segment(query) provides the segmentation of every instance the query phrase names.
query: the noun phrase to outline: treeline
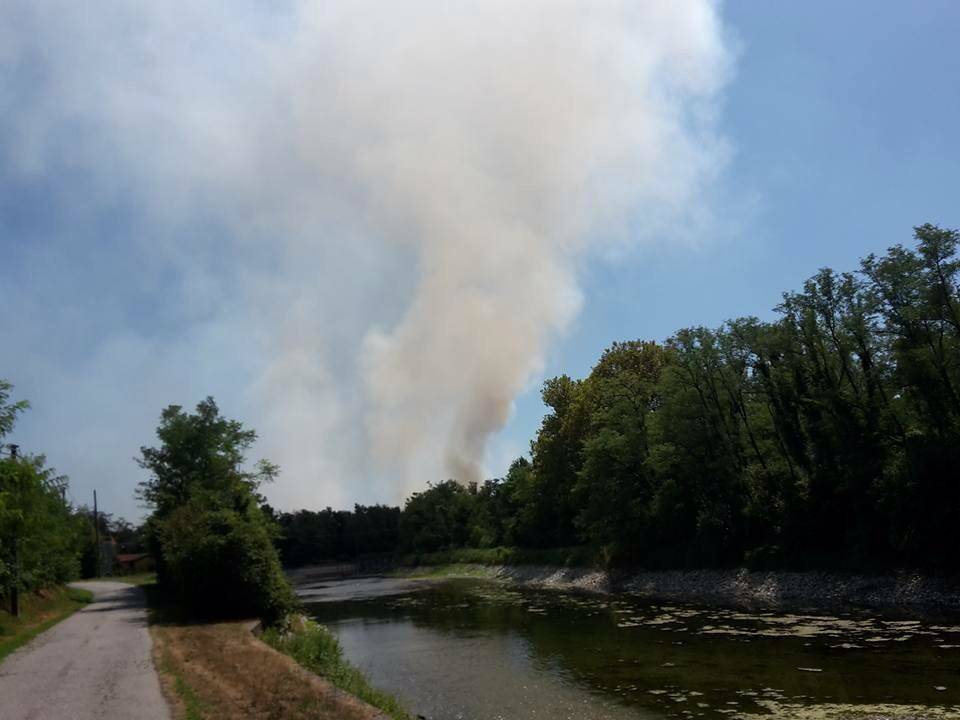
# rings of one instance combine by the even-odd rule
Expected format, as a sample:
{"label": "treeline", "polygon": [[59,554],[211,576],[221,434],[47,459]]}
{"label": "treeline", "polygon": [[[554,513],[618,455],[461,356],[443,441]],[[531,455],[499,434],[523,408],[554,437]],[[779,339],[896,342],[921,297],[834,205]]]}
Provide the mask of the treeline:
{"label": "treeline", "polygon": [[[531,447],[531,462],[517,461],[504,479],[487,483],[476,491],[443,484],[409,500],[402,519],[404,540],[417,550],[456,544],[551,546],[590,543],[615,562],[660,566],[749,564],[799,567],[958,566],[955,525],[960,513],[960,308],[956,231],[925,225],[915,229],[916,248],[893,247],[883,257],[868,256],[855,274],[822,269],[798,292],[786,293],[773,323],[745,317],[716,329],[688,328],[664,342],[615,342],[583,381],[561,376],[545,382],[542,399],[550,409]],[[433,508],[433,498],[442,498],[443,510]]]}
{"label": "treeline", "polygon": [[61,584],[79,576],[86,561],[95,556],[95,534],[90,515],[84,514],[83,509],[73,510],[65,498],[68,482],[66,477],[47,467],[43,456],[18,452],[17,446],[5,442],[15,425],[17,417],[30,407],[26,401],[11,401],[12,384],[0,379],[0,598],[5,606],[17,592],[30,592]]}
{"label": "treeline", "polygon": [[291,513],[282,513],[277,516],[280,529],[278,548],[285,564],[291,566],[341,561],[369,555],[378,555],[395,552],[399,546],[400,508],[383,505],[365,506],[355,504],[354,511],[336,511],[329,508],[319,511],[302,510]]}
{"label": "treeline", "polygon": [[[399,518],[399,551],[426,552],[459,547],[589,547],[603,563],[651,567],[727,566],[882,569],[903,566],[946,569],[960,568],[955,526],[960,514],[960,306],[956,231],[925,225],[915,229],[916,248],[893,247],[884,256],[867,256],[856,273],[821,270],[798,292],[785,293],[772,323],[744,317],[714,329],[699,327],[680,330],[664,343],[635,341],[612,344],[584,380],[561,376],[546,381],[542,395],[549,409],[531,446],[530,458],[515,461],[506,476],[473,488],[445,481],[409,498]],[[291,558],[310,554],[300,547]]]}

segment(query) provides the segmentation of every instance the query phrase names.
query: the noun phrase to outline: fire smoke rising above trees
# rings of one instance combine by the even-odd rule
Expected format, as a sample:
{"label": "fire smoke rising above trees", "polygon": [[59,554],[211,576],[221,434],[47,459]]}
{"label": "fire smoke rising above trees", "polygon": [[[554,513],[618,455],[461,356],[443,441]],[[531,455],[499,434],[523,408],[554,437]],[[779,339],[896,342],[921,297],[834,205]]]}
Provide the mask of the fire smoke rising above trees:
{"label": "fire smoke rising above trees", "polygon": [[[77,375],[122,397],[148,379],[147,408],[204,394],[230,395],[262,432],[261,452],[281,463],[284,479],[270,495],[281,506],[362,499],[399,498],[437,477],[480,478],[487,441],[508,419],[513,400],[541,367],[546,346],[579,310],[577,265],[599,246],[677,237],[667,226],[695,226],[706,189],[727,154],[712,122],[731,60],[714,2],[432,2],[239,3],[226,20],[218,2],[180,2],[141,6],[114,0],[91,9],[68,3],[8,3],[0,72],[32,89],[0,122],[13,174],[51,179],[65,172],[86,178],[89,198],[57,200],[65,217],[125,208],[146,231],[118,244],[116,262],[177,278],[161,315],[168,337],[131,333],[101,337]],[[146,415],[122,423],[140,434],[116,439],[118,455],[143,441],[151,419]],[[18,76],[19,60],[29,56],[41,63],[40,80]],[[212,358],[237,357],[228,373]],[[79,451],[70,467],[88,462]]]}

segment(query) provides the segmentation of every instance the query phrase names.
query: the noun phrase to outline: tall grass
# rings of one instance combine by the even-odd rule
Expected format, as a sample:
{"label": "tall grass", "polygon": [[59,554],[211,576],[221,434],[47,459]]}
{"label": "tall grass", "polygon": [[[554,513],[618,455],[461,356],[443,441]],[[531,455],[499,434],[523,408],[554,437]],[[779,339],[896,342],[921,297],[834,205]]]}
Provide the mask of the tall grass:
{"label": "tall grass", "polygon": [[266,629],[261,638],[276,649],[292,657],[302,666],[328,680],[336,686],[381,710],[396,720],[413,720],[411,716],[393,696],[372,686],[364,674],[345,659],[339,641],[327,628],[312,621],[306,621],[303,627],[294,631],[282,632],[275,628]]}

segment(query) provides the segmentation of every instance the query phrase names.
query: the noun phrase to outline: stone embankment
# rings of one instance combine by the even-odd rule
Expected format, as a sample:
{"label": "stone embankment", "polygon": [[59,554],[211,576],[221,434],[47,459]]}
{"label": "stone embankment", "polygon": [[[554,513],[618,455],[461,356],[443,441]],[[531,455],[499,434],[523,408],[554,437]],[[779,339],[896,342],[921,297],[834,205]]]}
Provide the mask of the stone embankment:
{"label": "stone embankment", "polygon": [[465,566],[465,574],[486,576],[515,584],[549,588],[601,592],[625,592],[654,600],[716,604],[744,607],[788,608],[853,606],[928,612],[960,612],[960,577],[938,578],[913,573],[879,576],[813,572],[763,572],[745,570],[647,571],[624,573],[609,573],[601,570],[536,566],[499,566],[493,567]]}

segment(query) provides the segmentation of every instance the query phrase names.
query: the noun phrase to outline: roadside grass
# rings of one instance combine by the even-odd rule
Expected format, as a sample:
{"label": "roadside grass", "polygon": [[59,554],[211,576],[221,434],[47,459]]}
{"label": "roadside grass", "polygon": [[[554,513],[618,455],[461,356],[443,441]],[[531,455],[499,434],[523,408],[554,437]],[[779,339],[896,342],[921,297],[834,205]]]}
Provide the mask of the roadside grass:
{"label": "roadside grass", "polygon": [[267,629],[260,638],[278,650],[290,656],[306,669],[323,677],[341,689],[379,709],[395,720],[413,720],[411,716],[395,697],[374,687],[363,672],[348,662],[344,657],[339,641],[327,628],[312,621],[306,621],[302,627],[282,634],[278,629]]}
{"label": "roadside grass", "polygon": [[391,573],[394,577],[407,578],[446,578],[450,577],[463,578],[490,578],[494,576],[494,572],[492,566],[469,563],[452,563],[454,564],[431,565],[420,565],[412,567],[404,567]]}
{"label": "roadside grass", "polygon": [[17,649],[93,600],[93,593],[75,588],[62,587],[35,593],[28,593],[21,596],[20,617],[14,617],[5,609],[0,611],[0,662]]}
{"label": "roadside grass", "polygon": [[156,572],[147,572],[145,573],[141,573],[126,575],[115,576],[107,579],[119,582],[140,586],[151,585],[156,583]]}
{"label": "roadside grass", "polygon": [[183,712],[185,720],[204,720],[209,710],[209,706],[201,700],[196,692],[181,676],[174,674],[174,691],[182,703],[183,707]]}
{"label": "roadside grass", "polygon": [[[153,643],[154,663],[160,674],[162,688],[177,720],[263,720],[269,718],[288,720],[373,720],[382,716],[371,706],[337,689],[332,682],[308,671],[293,658],[271,647],[253,634],[254,621],[201,621],[186,615],[164,599],[157,584],[143,586],[148,598],[150,626]],[[395,715],[406,720],[409,715]]]}

